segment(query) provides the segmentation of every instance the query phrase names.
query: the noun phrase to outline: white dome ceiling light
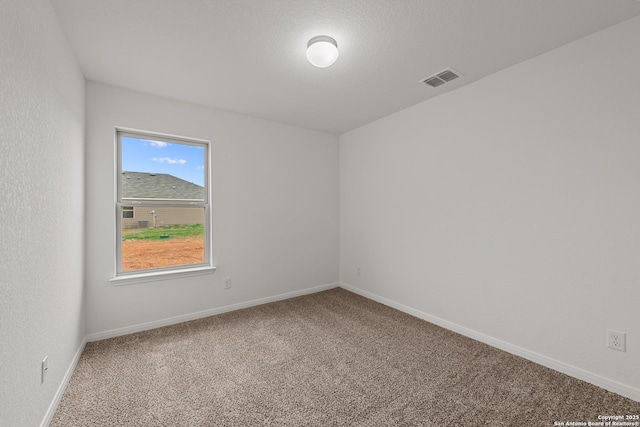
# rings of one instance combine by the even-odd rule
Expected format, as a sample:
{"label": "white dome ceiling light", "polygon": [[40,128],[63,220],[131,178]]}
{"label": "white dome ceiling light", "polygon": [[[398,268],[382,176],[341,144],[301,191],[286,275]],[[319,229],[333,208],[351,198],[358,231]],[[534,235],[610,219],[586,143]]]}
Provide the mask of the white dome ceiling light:
{"label": "white dome ceiling light", "polygon": [[310,39],[307,46],[306,57],[311,64],[319,68],[325,68],[331,66],[338,58],[339,54],[336,40],[328,36],[317,36]]}

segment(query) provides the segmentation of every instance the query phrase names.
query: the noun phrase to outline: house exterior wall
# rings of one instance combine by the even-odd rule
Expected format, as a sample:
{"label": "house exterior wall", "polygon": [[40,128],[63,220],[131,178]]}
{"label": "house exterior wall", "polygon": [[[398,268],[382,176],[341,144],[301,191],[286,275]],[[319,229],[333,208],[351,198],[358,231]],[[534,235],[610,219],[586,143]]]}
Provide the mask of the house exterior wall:
{"label": "house exterior wall", "polygon": [[[136,206],[134,209],[134,218],[122,218],[122,226],[127,229],[134,228],[144,228],[156,226],[179,225],[185,225],[204,224],[204,208],[165,207]],[[151,214],[152,209],[156,212],[154,224],[153,214]],[[146,221],[146,224],[141,222]]]}

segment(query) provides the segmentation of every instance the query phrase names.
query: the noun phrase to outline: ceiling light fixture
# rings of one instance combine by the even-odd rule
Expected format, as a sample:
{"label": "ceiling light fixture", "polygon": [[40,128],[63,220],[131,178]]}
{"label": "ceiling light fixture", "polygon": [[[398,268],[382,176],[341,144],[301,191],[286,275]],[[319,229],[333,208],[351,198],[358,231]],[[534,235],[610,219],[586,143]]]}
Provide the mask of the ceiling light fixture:
{"label": "ceiling light fixture", "polygon": [[317,36],[310,39],[307,46],[306,57],[311,64],[319,68],[325,68],[331,66],[337,59],[339,54],[336,40],[328,36]]}

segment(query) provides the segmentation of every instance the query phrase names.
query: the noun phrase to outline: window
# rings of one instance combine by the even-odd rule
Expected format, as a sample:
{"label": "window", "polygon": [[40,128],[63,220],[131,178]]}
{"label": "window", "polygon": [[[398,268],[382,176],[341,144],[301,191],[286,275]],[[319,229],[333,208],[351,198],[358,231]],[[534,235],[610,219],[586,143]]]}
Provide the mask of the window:
{"label": "window", "polygon": [[169,272],[212,266],[211,257],[209,191],[209,141],[126,130],[117,130],[117,147],[118,159],[117,176],[116,229],[117,249],[116,276],[126,277],[135,274]]}
{"label": "window", "polygon": [[134,208],[131,206],[123,206],[122,211],[122,218],[125,219],[134,219]]}

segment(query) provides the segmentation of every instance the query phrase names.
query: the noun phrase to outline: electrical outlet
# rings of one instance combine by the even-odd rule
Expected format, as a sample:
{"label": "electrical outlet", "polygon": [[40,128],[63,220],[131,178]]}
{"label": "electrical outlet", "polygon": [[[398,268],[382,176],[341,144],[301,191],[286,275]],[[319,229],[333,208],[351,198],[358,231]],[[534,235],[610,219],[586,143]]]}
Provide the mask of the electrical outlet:
{"label": "electrical outlet", "polygon": [[48,356],[47,356],[42,360],[41,365],[41,383],[44,383],[45,381],[46,376],[48,372]]}
{"label": "electrical outlet", "polygon": [[231,277],[226,277],[228,278],[224,278],[224,289],[230,289],[231,287]]}
{"label": "electrical outlet", "polygon": [[361,276],[361,268],[358,264],[358,266],[356,266],[356,274],[357,276]]}
{"label": "electrical outlet", "polygon": [[624,352],[626,352],[626,333],[617,332],[612,330],[607,330],[607,347]]}

